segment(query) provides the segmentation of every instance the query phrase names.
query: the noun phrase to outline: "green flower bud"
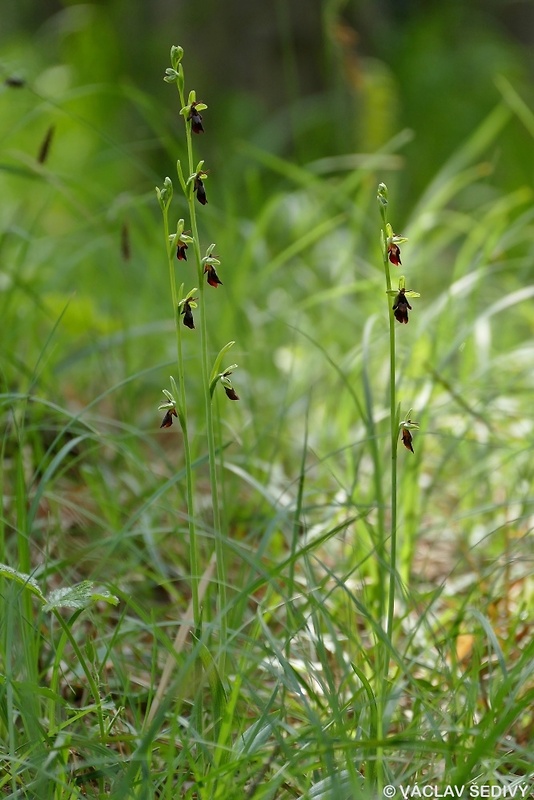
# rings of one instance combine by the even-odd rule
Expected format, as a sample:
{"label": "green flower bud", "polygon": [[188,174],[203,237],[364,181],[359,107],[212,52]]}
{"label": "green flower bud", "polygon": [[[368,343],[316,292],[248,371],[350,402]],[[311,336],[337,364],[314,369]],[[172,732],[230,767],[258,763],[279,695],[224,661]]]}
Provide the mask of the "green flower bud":
{"label": "green flower bud", "polygon": [[184,54],[184,49],[180,46],[176,46],[172,45],[170,52],[170,58],[172,67],[177,70],[180,63],[182,59]]}

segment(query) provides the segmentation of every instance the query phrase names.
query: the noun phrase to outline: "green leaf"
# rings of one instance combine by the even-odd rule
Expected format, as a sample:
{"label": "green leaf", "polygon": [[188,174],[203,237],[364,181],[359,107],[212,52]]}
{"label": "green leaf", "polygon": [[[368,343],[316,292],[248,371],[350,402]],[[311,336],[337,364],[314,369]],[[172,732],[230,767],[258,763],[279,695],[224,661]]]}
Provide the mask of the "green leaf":
{"label": "green leaf", "polygon": [[184,178],[182,169],[181,162],[180,160],[177,160],[176,166],[177,170],[177,174],[179,179],[180,184],[184,193],[188,194],[187,193],[186,183]]}
{"label": "green leaf", "polygon": [[31,593],[38,597],[43,602],[45,602],[45,598],[37,582],[30,576],[24,573],[18,571],[4,564],[0,564],[0,576],[16,582],[29,589]]}
{"label": "green leaf", "polygon": [[92,604],[101,601],[107,602],[115,605],[119,602],[117,597],[106,590],[102,590],[94,591],[92,582],[88,581],[84,581],[71,587],[66,587],[54,590],[48,596],[44,611],[50,611],[57,608],[65,607],[76,609],[83,609]]}
{"label": "green leaf", "polygon": [[102,589],[100,590],[92,592],[91,597],[92,602],[95,603],[103,601],[115,606],[119,604],[119,598],[112,594],[106,589]]}
{"label": "green leaf", "polygon": [[217,377],[220,371],[220,366],[223,358],[226,353],[235,343],[235,341],[230,341],[220,350],[215,360],[212,370],[210,378],[210,386]]}
{"label": "green leaf", "polygon": [[64,607],[76,609],[82,609],[91,604],[93,587],[92,581],[83,581],[71,587],[65,587],[54,590],[48,595],[46,604],[44,608],[45,611],[50,611],[54,609]]}

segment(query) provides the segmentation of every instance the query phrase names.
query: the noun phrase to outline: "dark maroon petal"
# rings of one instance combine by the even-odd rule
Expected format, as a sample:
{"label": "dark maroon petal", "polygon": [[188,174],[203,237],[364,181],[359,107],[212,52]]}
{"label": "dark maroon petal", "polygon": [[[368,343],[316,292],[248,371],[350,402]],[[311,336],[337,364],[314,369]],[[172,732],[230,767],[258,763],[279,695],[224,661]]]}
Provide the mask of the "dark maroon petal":
{"label": "dark maroon petal", "polygon": [[401,265],[400,248],[395,243],[390,243],[388,246],[388,255],[390,262],[396,265]]}
{"label": "dark maroon petal", "polygon": [[197,134],[205,131],[202,124],[202,115],[197,111],[196,107],[196,103],[192,103],[190,111],[187,119],[191,121],[192,125],[192,131]]}
{"label": "dark maroon petal", "polygon": [[394,315],[398,322],[406,324],[409,322],[408,313],[406,304],[401,302],[394,309]]}
{"label": "dark maroon petal", "polygon": [[213,265],[207,264],[204,271],[207,275],[207,281],[210,286],[217,288],[218,285],[222,285],[222,281],[219,278]]}
{"label": "dark maroon petal", "polygon": [[184,307],[181,313],[184,315],[183,321],[183,325],[191,329],[195,329],[193,314],[189,303],[184,303]]}
{"label": "dark maroon petal", "polygon": [[202,124],[202,116],[197,112],[191,115],[192,131],[197,134],[205,131]]}
{"label": "dark maroon petal", "polygon": [[186,243],[180,242],[179,242],[177,246],[177,259],[186,261],[187,260],[186,251],[188,246]]}
{"label": "dark maroon petal", "polygon": [[405,295],[405,289],[401,289],[396,297],[392,308],[393,308],[395,318],[401,323],[407,324],[409,320],[408,317],[408,309],[412,309]]}
{"label": "dark maroon petal", "polygon": [[[160,428],[168,428],[172,426],[173,422],[173,415],[172,411],[174,410],[169,409],[165,414],[162,423],[161,422]],[[174,412],[174,415],[176,415],[176,412]]]}
{"label": "dark maroon petal", "polygon": [[203,205],[207,204],[207,199],[205,189],[202,181],[199,177],[195,179],[194,191],[196,192],[197,200]]}
{"label": "dark maroon petal", "polygon": [[403,445],[414,454],[412,443],[412,436],[409,429],[403,427],[402,432],[402,437]]}

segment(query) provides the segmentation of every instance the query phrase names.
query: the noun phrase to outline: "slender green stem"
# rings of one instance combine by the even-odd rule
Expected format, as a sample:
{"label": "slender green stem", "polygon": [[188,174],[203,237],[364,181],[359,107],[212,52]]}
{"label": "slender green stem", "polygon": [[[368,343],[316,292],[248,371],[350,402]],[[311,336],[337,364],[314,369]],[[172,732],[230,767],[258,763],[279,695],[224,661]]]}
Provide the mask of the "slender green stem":
{"label": "slender green stem", "polygon": [[184,363],[182,345],[182,333],[180,325],[178,307],[179,298],[177,290],[173,248],[169,240],[168,205],[162,206],[165,243],[168,263],[176,338],[179,399],[179,403],[177,412],[183,435],[183,443],[186,477],[186,489],[188,520],[191,581],[191,589],[193,613],[193,618],[196,626],[200,623],[199,584],[199,566],[198,543],[196,529],[194,501],[194,481],[191,452],[188,429]]}
{"label": "slender green stem", "polygon": [[[388,293],[389,319],[390,380],[390,420],[391,442],[391,526],[389,572],[389,582],[387,620],[387,637],[391,641],[393,629],[396,579],[397,545],[397,453],[398,431],[398,415],[396,393],[396,348],[395,321],[390,297]],[[386,252],[385,261],[385,270],[387,290],[391,292],[391,284],[389,263]]]}
{"label": "slender green stem", "polygon": [[381,183],[378,194],[379,206],[383,224],[382,235],[382,250],[388,302],[389,320],[389,333],[390,377],[389,383],[390,395],[391,470],[391,523],[390,528],[389,579],[386,631],[390,642],[393,632],[397,563],[397,453],[399,414],[397,406],[396,385],[396,348],[395,321],[391,299],[392,291],[388,249],[388,226],[387,203],[387,188]]}
{"label": "slender green stem", "polygon": [[[227,583],[224,540],[221,522],[215,437],[212,402],[210,390],[210,379],[205,291],[206,283],[203,272],[203,266],[198,229],[194,196],[192,191],[191,182],[187,187],[186,197],[189,209],[193,246],[197,268],[199,295],[201,352],[201,365],[205,402],[206,430],[208,449],[209,470],[212,504],[213,524],[217,570],[218,600],[220,619],[220,640],[221,646],[219,667],[223,675],[224,650],[227,634],[226,616],[225,612],[227,600],[226,587]],[[189,173],[188,177],[194,173],[193,147],[191,125],[185,120],[186,143]],[[184,92],[177,83],[182,108],[186,105]]]}
{"label": "slender green stem", "polygon": [[[397,463],[398,417],[396,387],[396,347],[395,320],[391,300],[392,291],[388,249],[388,243],[387,190],[382,183],[379,188],[378,199],[383,224],[382,235],[382,248],[389,317],[389,352],[390,378],[389,382],[390,406],[391,464],[391,513],[389,557],[387,561],[389,573],[386,624],[387,639],[391,644],[393,632],[396,578],[397,544]],[[387,685],[389,658],[389,649],[383,643],[377,658],[377,667],[379,691],[377,695],[377,737],[380,742],[385,740],[384,715],[387,702]],[[384,781],[384,748],[379,744],[376,756],[376,772],[378,793],[381,794]],[[385,607],[381,602],[381,615]],[[387,552],[384,545],[383,556]]]}

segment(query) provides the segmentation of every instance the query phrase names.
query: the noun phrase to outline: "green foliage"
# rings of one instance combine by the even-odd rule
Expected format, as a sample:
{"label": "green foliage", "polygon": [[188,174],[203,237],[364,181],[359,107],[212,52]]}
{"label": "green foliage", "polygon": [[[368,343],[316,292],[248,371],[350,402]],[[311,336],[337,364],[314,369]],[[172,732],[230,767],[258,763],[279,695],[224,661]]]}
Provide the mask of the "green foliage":
{"label": "green foliage", "polygon": [[[498,49],[499,32],[483,33],[458,63],[451,54],[455,8],[435,9],[450,20],[447,42],[428,15],[410,18],[405,37],[382,38],[399,65],[395,80],[387,80],[387,65],[364,65],[365,89],[382,116],[361,115],[371,149],[361,153],[346,98],[340,126],[337,89],[264,118],[250,99],[212,91],[208,77],[196,89],[205,113],[209,199],[199,223],[201,241],[216,241],[225,285],[206,295],[207,386],[214,402],[214,435],[219,466],[226,600],[211,556],[220,531],[212,517],[201,369],[189,352],[183,364],[190,411],[200,620],[191,609],[190,522],[180,425],[161,430],[155,403],[176,365],[176,345],[155,184],[170,202],[169,165],[186,158],[178,99],[162,81],[167,57],[159,42],[141,80],[138,62],[117,43],[116,6],[73,5],[46,31],[11,39],[1,62],[5,75],[23,72],[27,86],[0,90],[0,300],[3,356],[0,377],[3,512],[0,519],[0,689],[1,793],[20,798],[331,798],[375,797],[382,784],[522,783],[532,774],[533,588],[528,563],[532,548],[532,363],[534,220],[530,179],[534,117],[522,85],[503,76],[489,86],[490,59],[476,72],[486,45],[522,74],[519,52]],[[380,521],[389,522],[391,510],[388,307],[394,300],[384,292],[375,186],[387,182],[408,269],[405,289],[421,291],[406,325],[396,327],[400,425],[413,433],[413,454],[399,447],[397,568],[392,577],[381,550]],[[165,238],[180,302],[198,279],[196,264],[175,259],[175,234],[187,236],[187,204],[176,189],[172,202],[180,221]],[[448,108],[450,65],[462,72],[466,58],[482,96],[469,92],[469,114],[460,115],[461,81]],[[228,375],[226,342],[233,342],[241,403],[228,403],[216,384]],[[399,585],[391,632],[384,623],[384,588],[393,576]],[[186,45],[188,71],[201,70],[204,53]],[[44,162],[37,160],[51,125],[55,130]],[[182,408],[177,385],[164,397]],[[396,110],[416,136],[399,129]],[[177,50],[171,68],[183,75]],[[400,277],[392,265],[392,291]]]}

